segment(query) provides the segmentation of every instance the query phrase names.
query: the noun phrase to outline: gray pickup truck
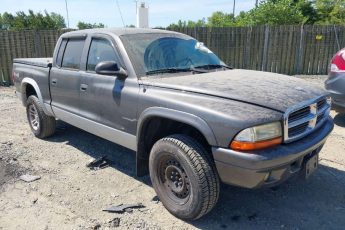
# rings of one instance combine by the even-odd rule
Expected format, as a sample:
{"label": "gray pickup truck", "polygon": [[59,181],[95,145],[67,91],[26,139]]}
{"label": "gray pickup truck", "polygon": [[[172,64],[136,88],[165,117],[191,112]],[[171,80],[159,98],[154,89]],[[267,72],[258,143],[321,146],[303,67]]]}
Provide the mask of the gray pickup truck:
{"label": "gray pickup truck", "polygon": [[46,138],[54,134],[56,118],[135,151],[138,177],[149,173],[154,188],[164,206],[174,215],[183,219],[197,219],[209,212],[215,205],[218,199],[221,181],[227,184],[249,188],[271,187],[277,185],[293,175],[302,174],[307,178],[318,166],[318,155],[333,127],[333,122],[330,116],[330,100],[326,91],[311,85],[302,80],[278,74],[230,68],[202,43],[184,34],[160,30],[144,29],[97,29],[76,31],[63,34],[58,40],[53,58],[29,59],[14,59],[13,78],[18,94],[27,112],[27,116],[32,132],[39,138]]}

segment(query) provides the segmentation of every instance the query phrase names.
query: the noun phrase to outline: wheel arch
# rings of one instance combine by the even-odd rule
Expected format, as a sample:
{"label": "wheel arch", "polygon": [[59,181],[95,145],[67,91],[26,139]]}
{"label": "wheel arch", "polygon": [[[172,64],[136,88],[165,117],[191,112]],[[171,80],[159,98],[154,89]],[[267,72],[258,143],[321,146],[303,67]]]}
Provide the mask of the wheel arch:
{"label": "wheel arch", "polygon": [[[43,110],[47,115],[51,115],[51,114],[46,108],[44,104],[43,97],[39,87],[37,83],[34,79],[26,77],[22,80],[21,85],[21,97],[22,103],[25,107],[26,106],[26,102],[29,96],[34,95],[36,95],[40,102],[43,106]],[[34,89],[35,93],[33,94],[27,95],[27,91],[28,87],[32,87]]]}
{"label": "wheel arch", "polygon": [[173,124],[177,124],[184,125],[188,128],[195,132],[198,132],[203,136],[199,138],[206,141],[209,146],[217,146],[217,142],[214,134],[212,130],[206,122],[201,118],[192,114],[175,110],[159,107],[153,107],[145,110],[141,115],[138,121],[137,136],[137,146],[136,163],[136,167],[137,175],[140,176],[146,175],[148,172],[148,159],[150,152],[146,147],[148,144],[151,148],[153,143],[145,143],[145,137],[148,131],[148,126],[152,120],[156,119],[160,119],[166,121],[172,122]]}

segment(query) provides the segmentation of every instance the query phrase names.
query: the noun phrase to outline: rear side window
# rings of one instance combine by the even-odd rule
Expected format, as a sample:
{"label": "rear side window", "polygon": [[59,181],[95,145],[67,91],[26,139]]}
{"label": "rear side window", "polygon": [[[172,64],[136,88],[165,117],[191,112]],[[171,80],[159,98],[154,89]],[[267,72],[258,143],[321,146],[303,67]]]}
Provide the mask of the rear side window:
{"label": "rear side window", "polygon": [[115,52],[109,40],[103,39],[93,39],[89,50],[87,66],[87,70],[90,71],[95,71],[95,68],[98,63],[104,61],[116,61],[117,63],[117,57]]}
{"label": "rear side window", "polygon": [[60,49],[59,47],[57,58],[56,61],[56,65],[60,67],[61,65],[62,59],[64,52],[67,42],[67,39],[63,39],[60,45]]}
{"label": "rear side window", "polygon": [[67,43],[65,51],[63,56],[62,65],[63,68],[75,69],[79,69],[81,60],[82,53],[85,41],[86,40],[74,39],[69,39]]}

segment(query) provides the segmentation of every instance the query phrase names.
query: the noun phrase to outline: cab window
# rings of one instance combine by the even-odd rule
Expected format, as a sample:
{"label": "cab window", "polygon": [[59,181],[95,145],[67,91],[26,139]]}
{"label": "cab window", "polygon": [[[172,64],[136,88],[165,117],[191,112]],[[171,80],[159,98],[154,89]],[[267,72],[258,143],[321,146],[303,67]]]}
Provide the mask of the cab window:
{"label": "cab window", "polygon": [[56,60],[56,65],[59,67],[61,67],[61,64],[65,48],[67,43],[67,39],[63,39],[61,42],[60,47],[58,51],[58,54]]}
{"label": "cab window", "polygon": [[62,62],[62,66],[63,68],[74,69],[79,70],[80,66],[81,58],[85,40],[77,39],[69,39],[66,46]]}
{"label": "cab window", "polygon": [[95,68],[97,64],[103,61],[117,61],[117,57],[115,52],[109,40],[104,39],[100,39],[96,38],[98,39],[92,39],[92,40],[89,51],[87,65],[87,71],[95,71]]}

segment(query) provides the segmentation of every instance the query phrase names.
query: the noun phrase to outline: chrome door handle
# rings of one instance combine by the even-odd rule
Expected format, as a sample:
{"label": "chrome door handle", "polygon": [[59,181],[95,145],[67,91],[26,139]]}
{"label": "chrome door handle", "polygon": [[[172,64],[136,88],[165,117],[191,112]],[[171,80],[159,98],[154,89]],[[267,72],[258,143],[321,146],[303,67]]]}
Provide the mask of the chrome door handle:
{"label": "chrome door handle", "polygon": [[80,87],[81,92],[82,91],[86,91],[88,87],[88,85],[86,84],[81,84]]}

